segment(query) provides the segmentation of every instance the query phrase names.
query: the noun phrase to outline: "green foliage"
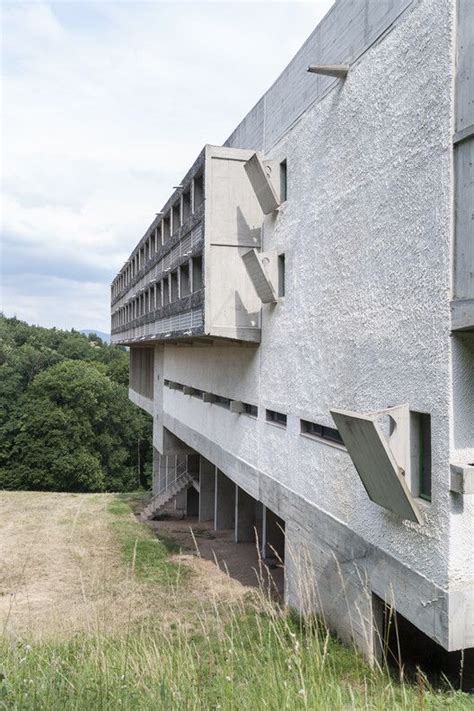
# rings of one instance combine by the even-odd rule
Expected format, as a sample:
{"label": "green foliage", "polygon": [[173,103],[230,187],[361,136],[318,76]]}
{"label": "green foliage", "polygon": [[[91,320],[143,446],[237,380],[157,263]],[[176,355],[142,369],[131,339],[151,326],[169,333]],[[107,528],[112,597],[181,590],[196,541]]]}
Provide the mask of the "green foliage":
{"label": "green foliage", "polygon": [[147,484],[146,477],[150,470],[151,450],[151,425],[149,417],[130,403],[127,396],[129,353],[123,348],[108,345],[93,336],[87,337],[79,333],[30,326],[14,318],[10,319],[0,316],[0,488],[70,491],[127,491]]}
{"label": "green foliage", "polygon": [[115,518],[112,523],[116,540],[118,541],[124,563],[133,569],[138,579],[142,581],[171,587],[175,587],[181,582],[189,577],[190,569],[169,561],[169,554],[179,552],[179,547],[173,542],[161,536],[157,538],[149,527],[139,526],[133,516],[131,507],[126,499],[117,499],[109,504],[108,512],[113,514]]}

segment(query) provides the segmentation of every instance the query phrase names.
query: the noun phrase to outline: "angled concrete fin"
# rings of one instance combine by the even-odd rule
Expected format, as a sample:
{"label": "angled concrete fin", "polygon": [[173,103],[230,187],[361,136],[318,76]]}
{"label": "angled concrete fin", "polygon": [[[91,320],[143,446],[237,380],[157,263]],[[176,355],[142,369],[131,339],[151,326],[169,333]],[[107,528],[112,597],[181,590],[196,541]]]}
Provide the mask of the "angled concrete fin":
{"label": "angled concrete fin", "polygon": [[255,249],[252,249],[241,256],[250,278],[259,297],[263,303],[277,303],[277,296],[275,288],[265,268],[264,261],[264,255],[257,253]]}
{"label": "angled concrete fin", "polygon": [[338,410],[331,410],[331,414],[357,471],[370,499],[379,505],[397,514],[403,519],[421,523],[422,519],[415,501],[410,492],[399,467],[384,435],[375,419],[376,415],[362,415],[358,413]]}
{"label": "angled concrete fin", "polygon": [[244,410],[244,406],[243,402],[235,400],[231,400],[230,405],[230,411],[233,413],[240,414],[245,411]]}
{"label": "angled concrete fin", "polygon": [[256,152],[244,165],[245,170],[264,214],[268,214],[279,208],[280,202],[270,178],[267,174],[264,163]]}
{"label": "angled concrete fin", "polygon": [[327,76],[332,76],[340,78],[345,78],[349,71],[349,65],[342,64],[340,65],[325,65],[313,64],[308,67],[307,72],[314,73]]}

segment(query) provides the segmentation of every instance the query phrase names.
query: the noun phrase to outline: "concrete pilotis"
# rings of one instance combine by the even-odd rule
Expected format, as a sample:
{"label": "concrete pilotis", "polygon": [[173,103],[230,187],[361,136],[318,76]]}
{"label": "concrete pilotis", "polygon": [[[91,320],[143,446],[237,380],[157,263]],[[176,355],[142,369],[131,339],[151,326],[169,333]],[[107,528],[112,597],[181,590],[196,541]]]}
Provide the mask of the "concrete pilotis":
{"label": "concrete pilotis", "polygon": [[285,525],[283,520],[275,514],[268,508],[264,506],[263,509],[262,532],[262,558],[271,558],[278,557],[284,561],[285,540],[284,529]]}
{"label": "concrete pilotis", "polygon": [[255,540],[256,508],[256,500],[241,488],[235,485],[235,542],[252,542]]}
{"label": "concrete pilotis", "polygon": [[214,522],[214,529],[217,530],[234,528],[235,514],[235,484],[226,476],[220,470],[216,469],[215,480],[215,499]]}
{"label": "concrete pilotis", "polygon": [[209,521],[214,519],[215,500],[216,466],[203,457],[200,457],[199,482],[200,486],[199,501],[199,521]]}

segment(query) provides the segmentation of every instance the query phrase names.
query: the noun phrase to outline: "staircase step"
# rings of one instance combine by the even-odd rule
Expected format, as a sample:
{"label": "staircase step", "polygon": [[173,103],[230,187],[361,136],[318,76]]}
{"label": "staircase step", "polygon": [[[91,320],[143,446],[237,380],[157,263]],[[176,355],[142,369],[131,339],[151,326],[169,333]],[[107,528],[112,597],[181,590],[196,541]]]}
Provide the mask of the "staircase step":
{"label": "staircase step", "polygon": [[178,476],[178,479],[174,480],[167,489],[155,495],[142,511],[142,516],[148,518],[152,518],[161,508],[175,497],[179,493],[193,484],[194,480],[192,476],[189,473],[185,472]]}

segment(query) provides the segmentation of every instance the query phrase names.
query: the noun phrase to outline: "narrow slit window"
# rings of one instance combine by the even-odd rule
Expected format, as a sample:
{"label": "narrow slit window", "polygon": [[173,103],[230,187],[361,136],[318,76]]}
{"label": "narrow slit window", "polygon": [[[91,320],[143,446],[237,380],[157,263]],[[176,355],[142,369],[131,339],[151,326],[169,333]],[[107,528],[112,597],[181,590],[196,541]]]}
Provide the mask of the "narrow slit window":
{"label": "narrow slit window", "polygon": [[301,420],[301,433],[330,442],[343,445],[343,441],[341,436],[336,428],[327,427],[320,424],[305,420]]}
{"label": "narrow slit window", "polygon": [[279,254],[278,257],[278,297],[285,297],[285,289],[286,285],[285,280],[285,254]]}
{"label": "narrow slit window", "polygon": [[258,407],[254,405],[247,403],[243,403],[243,412],[248,415],[257,418],[258,416]]}
{"label": "narrow slit window", "polygon": [[414,412],[410,412],[410,418],[411,440],[411,488],[414,496],[418,496],[424,500],[431,501],[432,491],[432,477],[431,473],[432,467],[431,438],[431,417],[428,413]]}
{"label": "narrow slit window", "polygon": [[287,415],[279,412],[268,409],[266,409],[266,421],[275,424],[279,425],[286,428],[287,422]]}
{"label": "narrow slit window", "polygon": [[287,162],[285,158],[280,164],[280,186],[281,204],[287,200]]}
{"label": "narrow slit window", "polygon": [[231,403],[230,399],[216,395],[214,399],[214,404],[218,405],[227,409],[230,409],[230,403]]}

